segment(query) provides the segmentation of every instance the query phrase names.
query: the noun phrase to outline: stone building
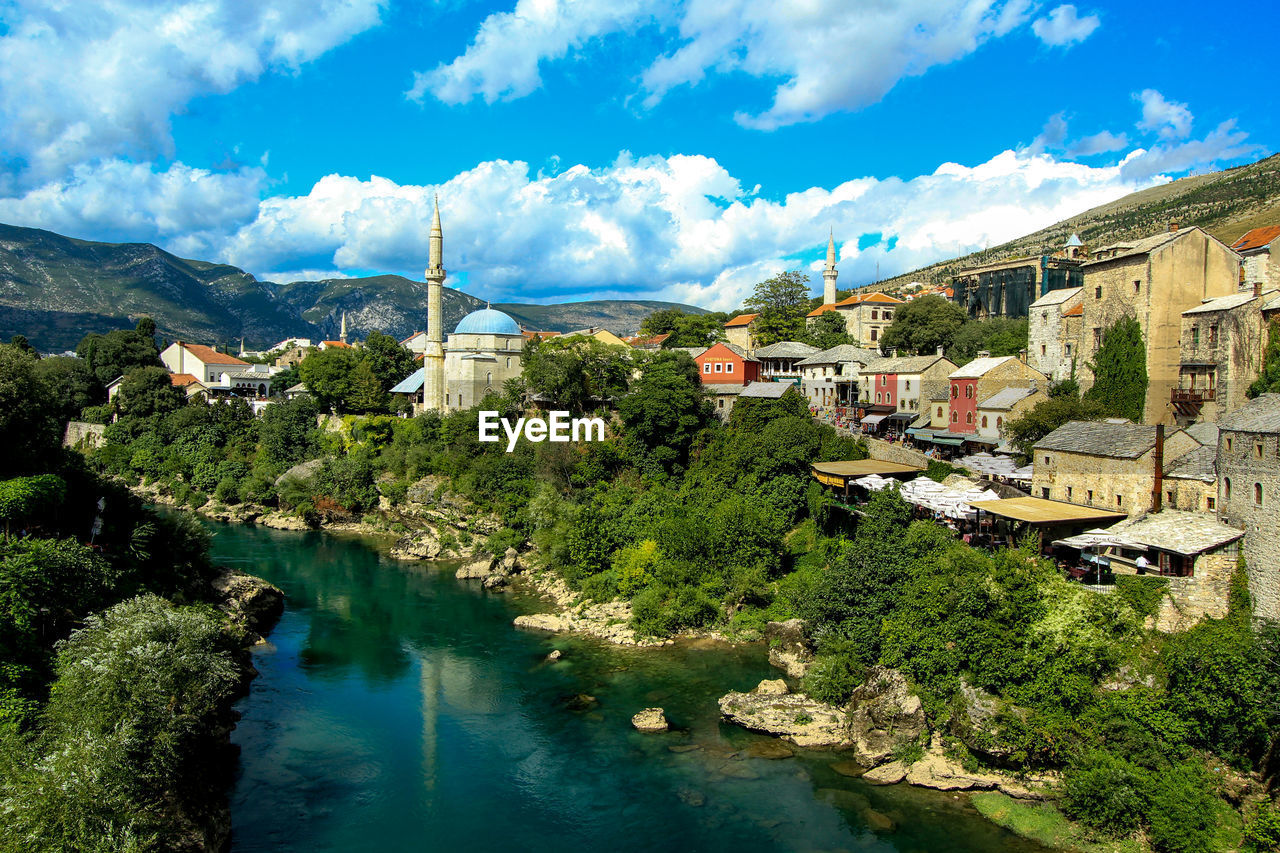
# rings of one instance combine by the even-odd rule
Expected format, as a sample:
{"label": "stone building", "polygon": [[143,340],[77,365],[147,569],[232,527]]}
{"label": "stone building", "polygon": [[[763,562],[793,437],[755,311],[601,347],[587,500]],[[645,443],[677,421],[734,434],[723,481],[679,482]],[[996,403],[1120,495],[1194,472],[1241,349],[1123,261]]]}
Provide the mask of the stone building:
{"label": "stone building", "polygon": [[879,354],[873,351],[845,344],[816,353],[798,362],[797,367],[801,373],[801,388],[808,405],[818,408],[841,408],[855,405],[859,397],[859,375],[864,366],[880,359]]}
{"label": "stone building", "polygon": [[833,304],[825,304],[810,312],[805,321],[809,325],[824,312],[832,310],[837,311],[845,321],[846,331],[859,346],[878,348],[885,331],[892,322],[897,307],[905,303],[901,300],[881,293],[855,294]]}
{"label": "stone building", "polygon": [[1024,386],[1009,386],[978,402],[976,432],[977,436],[987,439],[995,445],[1004,439],[1004,427],[1007,422],[1017,418],[1047,398],[1043,384],[1032,380],[1032,384]]}
{"label": "stone building", "polygon": [[[1015,356],[991,357],[985,352],[967,364],[956,369],[948,375],[950,398],[950,432],[969,435],[978,435],[980,421],[979,404],[1008,388],[1027,388],[1033,391],[1044,389],[1047,384],[1047,377]],[[989,422],[988,435],[993,425]]]}
{"label": "stone building", "polygon": [[747,386],[760,380],[760,361],[733,343],[718,342],[697,355],[694,360],[698,367],[700,381],[704,389],[712,399],[716,414],[722,418],[727,418],[737,397]]}
{"label": "stone building", "polygon": [[1215,513],[1217,497],[1217,475],[1216,470],[1217,446],[1216,440],[1211,444],[1204,444],[1176,459],[1166,462],[1163,486],[1164,494],[1162,503],[1165,508],[1194,512]]}
{"label": "stone building", "polygon": [[881,422],[887,422],[884,426],[903,429],[928,411],[929,399],[946,385],[949,374],[956,369],[954,363],[940,354],[919,356],[882,358],[865,365],[860,372],[860,401],[865,413],[862,418],[862,423],[873,428],[881,428]]}
{"label": "stone building", "polygon": [[1070,378],[1075,360],[1079,354],[1077,350],[1082,313],[1083,288],[1077,287],[1050,291],[1032,304],[1028,313],[1028,364],[1055,382]]}
{"label": "stone building", "polygon": [[1104,508],[1133,515],[1160,509],[1163,502],[1163,472],[1168,461],[1177,459],[1199,447],[1199,443],[1184,431],[1175,430],[1166,435],[1164,427],[1107,421],[1097,422],[1075,421],[1065,424],[1039,441],[1033,450],[1032,496],[1087,506]]}
{"label": "stone building", "polygon": [[1081,287],[1083,283],[1081,269],[1086,249],[1074,233],[1064,247],[1053,255],[1015,258],[961,270],[951,279],[952,299],[975,318],[1000,317],[1018,318],[1027,317],[1032,304],[1051,291]]}
{"label": "stone building", "polygon": [[1270,393],[1261,395],[1220,419],[1217,453],[1218,493],[1217,508],[1218,520],[1245,531],[1244,554],[1255,615],[1280,620],[1280,394]]}
{"label": "stone building", "polygon": [[761,375],[764,380],[792,382],[801,379],[801,370],[798,365],[803,360],[819,352],[817,347],[794,341],[783,341],[764,347],[759,348],[752,354],[761,362]]}
{"label": "stone building", "polygon": [[1167,232],[1099,249],[1085,265],[1080,337],[1077,342],[1077,376],[1084,391],[1094,383],[1088,364],[1101,345],[1104,332],[1125,316],[1137,318],[1146,344],[1146,367],[1149,381],[1143,416],[1147,423],[1175,423],[1171,392],[1179,386],[1181,366],[1180,342],[1182,313],[1217,297],[1231,295],[1239,291],[1240,259],[1231,249],[1198,227],[1180,229],[1174,223]]}
{"label": "stone building", "polygon": [[[446,412],[474,407],[489,393],[501,394],[506,380],[522,376],[522,352],[524,336],[515,320],[501,311],[486,308],[471,313],[462,318],[444,345],[443,381],[445,392],[441,404]],[[420,409],[425,379],[425,368],[420,368],[390,390],[395,395],[407,395]],[[414,335],[410,342],[425,345],[428,341],[426,335]]]}
{"label": "stone building", "polygon": [[742,314],[727,321],[724,326],[726,340],[731,344],[748,353],[752,352],[756,347],[755,333],[753,325],[759,314]]}
{"label": "stone building", "polygon": [[1254,289],[1211,299],[1182,313],[1181,324],[1179,382],[1171,391],[1171,402],[1175,419],[1180,423],[1195,421],[1216,422],[1225,414],[1246,404],[1246,390],[1261,372],[1266,340],[1264,309],[1279,301],[1277,292],[1260,293],[1261,284]]}
{"label": "stone building", "polygon": [[1243,276],[1240,282],[1247,287],[1260,283],[1263,290],[1280,289],[1280,247],[1280,224],[1250,230],[1230,247],[1243,257]]}

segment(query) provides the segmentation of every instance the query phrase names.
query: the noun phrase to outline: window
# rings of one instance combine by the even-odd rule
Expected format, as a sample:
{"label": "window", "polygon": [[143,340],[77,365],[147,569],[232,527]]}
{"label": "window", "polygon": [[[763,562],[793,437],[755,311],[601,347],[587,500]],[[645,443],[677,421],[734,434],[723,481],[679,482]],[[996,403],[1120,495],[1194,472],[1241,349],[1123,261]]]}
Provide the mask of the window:
{"label": "window", "polygon": [[1044,461],[1044,464],[1047,465],[1051,464],[1051,457],[1047,455],[1043,457]]}
{"label": "window", "polygon": [[881,403],[882,401],[882,394],[878,391],[876,395],[876,400],[877,404]]}
{"label": "window", "polygon": [[1066,356],[1070,357],[1072,355],[1073,343],[1067,343],[1065,347],[1065,352]]}
{"label": "window", "polygon": [[1141,292],[1141,281],[1136,279],[1133,283],[1134,292],[1135,296]]}
{"label": "window", "polygon": [[511,364],[511,358],[507,356],[506,361],[506,365],[504,365],[508,368],[510,368]]}
{"label": "window", "polygon": [[730,373],[728,374],[734,373],[734,363],[726,363],[725,368],[725,373]]}
{"label": "window", "polygon": [[1193,346],[1198,346],[1200,342],[1200,330],[1198,326],[1192,328],[1192,342]]}
{"label": "window", "polygon": [[870,340],[874,343],[877,339],[878,335],[878,331],[875,327],[870,330]]}
{"label": "window", "polygon": [[711,373],[711,364],[712,363],[708,362],[703,364],[703,371],[705,375]]}
{"label": "window", "polygon": [[1261,459],[1263,456],[1263,444],[1260,442],[1255,442],[1254,447],[1254,455],[1256,459]]}
{"label": "window", "polygon": [[1093,502],[1093,490],[1086,490],[1087,503],[1092,504]]}
{"label": "window", "polygon": [[1218,328],[1216,324],[1209,326],[1208,335],[1208,344],[1214,347],[1217,343]]}
{"label": "window", "polygon": [[943,415],[943,409],[942,407],[938,407],[937,411],[937,415],[940,419]]}
{"label": "window", "polygon": [[958,396],[958,384],[953,384],[951,388],[951,398],[955,400]]}
{"label": "window", "polygon": [[1175,508],[1175,495],[1173,491],[1166,491],[1166,502],[1167,506],[1171,508]]}
{"label": "window", "polygon": [[1123,503],[1123,499],[1122,495],[1116,494],[1116,504],[1117,508],[1121,507]]}
{"label": "window", "polygon": [[1050,495],[1050,491],[1049,487],[1041,487],[1041,496],[1045,499],[1049,499]]}
{"label": "window", "polygon": [[1225,440],[1225,450],[1231,453],[1233,445],[1233,441],[1231,437],[1227,437]]}
{"label": "window", "polygon": [[983,428],[988,428],[988,418],[985,414],[983,417],[982,415],[981,426]]}
{"label": "window", "polygon": [[965,392],[966,399],[972,399],[973,397],[974,387],[971,385],[966,385]]}
{"label": "window", "polygon": [[1230,478],[1224,478],[1223,485],[1223,492],[1224,500],[1230,501],[1232,494],[1232,483]]}
{"label": "window", "polygon": [[1213,497],[1206,497],[1206,509],[1210,511],[1215,510],[1216,506],[1216,499]]}
{"label": "window", "polygon": [[887,375],[882,374],[880,378],[881,378],[881,383],[882,387],[887,385]]}
{"label": "window", "polygon": [[719,408],[723,409],[724,407],[724,401],[725,400],[721,399],[717,401],[718,405]]}
{"label": "window", "polygon": [[1255,506],[1262,506],[1263,502],[1263,488],[1261,483],[1254,483],[1254,502]]}
{"label": "window", "polygon": [[888,320],[892,319],[893,315],[893,311],[885,311],[883,315],[883,319]]}
{"label": "window", "polygon": [[1001,429],[1003,425],[1003,420],[1002,416],[997,416],[996,425],[997,429]]}
{"label": "window", "polygon": [[1067,496],[1069,500],[1073,495],[1073,488],[1072,486],[1068,486],[1066,490]]}
{"label": "window", "polygon": [[1102,299],[1102,287],[1098,285],[1095,289],[1095,299]]}
{"label": "window", "polygon": [[958,423],[958,412],[951,412],[951,419],[952,423]]}
{"label": "window", "polygon": [[1100,327],[1095,327],[1093,330],[1093,347],[1096,352],[1100,348],[1102,337],[1102,331]]}
{"label": "window", "polygon": [[875,320],[879,319],[879,312],[873,309],[871,312],[871,320]]}
{"label": "window", "polygon": [[1047,355],[1047,346],[1043,344],[1040,347],[1042,357]]}
{"label": "window", "polygon": [[974,424],[974,413],[970,412],[966,414],[966,424]]}
{"label": "window", "polygon": [[911,391],[911,383],[909,379],[904,381],[904,391]]}
{"label": "window", "polygon": [[723,372],[723,364],[717,361],[714,366],[714,372],[719,373]]}

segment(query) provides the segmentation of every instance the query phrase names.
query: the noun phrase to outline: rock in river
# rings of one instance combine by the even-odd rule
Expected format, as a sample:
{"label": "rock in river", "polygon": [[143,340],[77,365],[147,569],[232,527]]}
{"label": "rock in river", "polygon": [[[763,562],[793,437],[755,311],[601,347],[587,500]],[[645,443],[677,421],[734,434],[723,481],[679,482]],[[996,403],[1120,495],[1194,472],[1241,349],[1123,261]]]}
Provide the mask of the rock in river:
{"label": "rock in river", "polygon": [[921,737],[927,730],[927,724],[921,700],[911,692],[909,684],[901,672],[883,666],[872,666],[865,682],[854,690],[850,700],[849,729],[857,761],[869,766],[875,766],[889,759],[897,748]]}
{"label": "rock in river", "polygon": [[798,746],[809,748],[845,748],[851,746],[844,713],[838,708],[809,698],[801,694],[788,694],[784,695],[730,692],[719,700],[720,713],[728,720],[751,730],[779,736]]}
{"label": "rock in river", "polygon": [[631,722],[634,728],[641,732],[648,733],[666,732],[670,727],[662,708],[647,708],[634,715]]}

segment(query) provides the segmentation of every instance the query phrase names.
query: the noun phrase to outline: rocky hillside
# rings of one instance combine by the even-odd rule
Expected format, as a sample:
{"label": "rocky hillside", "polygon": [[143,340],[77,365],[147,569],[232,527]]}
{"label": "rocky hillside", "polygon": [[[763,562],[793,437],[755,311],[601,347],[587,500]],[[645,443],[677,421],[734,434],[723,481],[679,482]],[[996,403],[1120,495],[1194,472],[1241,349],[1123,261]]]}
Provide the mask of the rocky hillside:
{"label": "rocky hillside", "polygon": [[1223,171],[1186,177],[1170,183],[1137,192],[988,250],[945,261],[870,285],[873,290],[890,289],[912,281],[946,282],[956,270],[1006,258],[1040,254],[1060,247],[1072,233],[1078,233],[1088,246],[1097,247],[1125,239],[1144,236],[1166,229],[1173,220],[1184,226],[1200,226],[1228,245],[1252,228],[1280,222],[1280,155],[1273,155],[1255,163]]}
{"label": "rocky hillside", "polygon": [[[183,259],[147,243],[100,243],[66,237],[48,231],[0,224],[0,339],[23,333],[42,351],[72,349],[86,332],[131,327],[139,316],[152,316],[162,336],[228,345],[243,337],[250,348],[265,346],[292,335],[324,339],[337,337],[342,313],[347,312],[349,333],[357,339],[375,330],[403,337],[426,326],[425,285],[396,275],[281,283],[260,280],[235,266]],[[600,300],[552,305],[497,305],[531,330],[566,331],[591,326],[608,328],[621,334],[635,331],[645,316],[658,308],[677,307],[699,314],[703,309],[671,303]],[[479,299],[446,287],[444,295],[444,329],[450,330],[463,315],[484,305]]]}

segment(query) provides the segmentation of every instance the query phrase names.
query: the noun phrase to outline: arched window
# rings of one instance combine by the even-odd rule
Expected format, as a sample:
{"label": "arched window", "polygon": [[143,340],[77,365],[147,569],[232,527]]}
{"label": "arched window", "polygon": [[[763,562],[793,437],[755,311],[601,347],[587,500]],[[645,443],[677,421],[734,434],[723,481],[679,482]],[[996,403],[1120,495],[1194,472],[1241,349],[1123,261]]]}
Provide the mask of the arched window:
{"label": "arched window", "polygon": [[973,424],[974,420],[974,414],[971,412],[966,414],[966,424]]}
{"label": "arched window", "polygon": [[951,414],[951,419],[952,423],[958,423],[958,412],[953,411]]}
{"label": "arched window", "polygon": [[987,428],[988,424],[988,418],[985,414],[983,417],[982,415],[981,426],[983,428]]}
{"label": "arched window", "polygon": [[1003,421],[1002,416],[998,416],[996,420],[996,425],[997,429],[1001,429],[1003,425]]}
{"label": "arched window", "polygon": [[511,367],[511,358],[507,356],[506,361],[506,367],[509,368]]}
{"label": "arched window", "polygon": [[937,412],[937,416],[942,418],[943,414],[943,409],[942,407],[938,407]]}
{"label": "arched window", "polygon": [[967,399],[972,399],[973,395],[973,390],[974,390],[972,385],[966,385],[965,391],[965,395]]}
{"label": "arched window", "polygon": [[1223,486],[1224,490],[1224,500],[1230,500],[1232,495],[1232,484],[1230,478],[1224,478],[1224,482]]}
{"label": "arched window", "polygon": [[952,399],[956,399],[958,396],[958,384],[953,384],[951,388],[951,395]]}
{"label": "arched window", "polygon": [[491,385],[492,381],[492,373],[487,371],[486,376],[486,383]]}

